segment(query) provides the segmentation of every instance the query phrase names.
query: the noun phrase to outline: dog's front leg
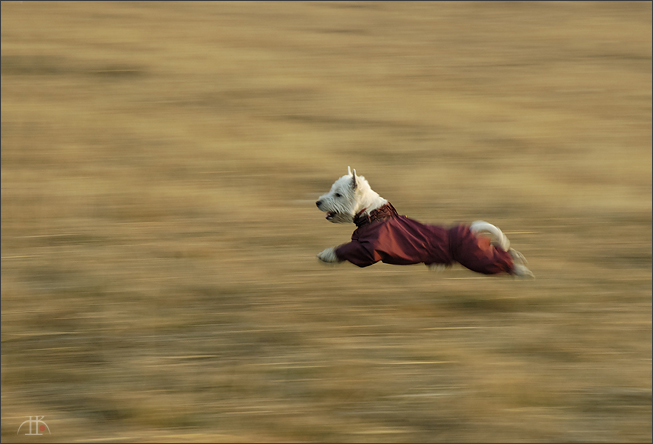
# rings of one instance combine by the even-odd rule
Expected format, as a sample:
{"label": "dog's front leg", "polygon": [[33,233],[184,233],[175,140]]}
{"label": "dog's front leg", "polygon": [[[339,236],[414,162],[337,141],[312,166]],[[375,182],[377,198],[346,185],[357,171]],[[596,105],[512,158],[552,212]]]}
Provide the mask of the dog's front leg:
{"label": "dog's front leg", "polygon": [[335,247],[331,247],[324,250],[317,255],[317,258],[321,261],[325,263],[337,263],[342,262],[337,256],[335,252]]}

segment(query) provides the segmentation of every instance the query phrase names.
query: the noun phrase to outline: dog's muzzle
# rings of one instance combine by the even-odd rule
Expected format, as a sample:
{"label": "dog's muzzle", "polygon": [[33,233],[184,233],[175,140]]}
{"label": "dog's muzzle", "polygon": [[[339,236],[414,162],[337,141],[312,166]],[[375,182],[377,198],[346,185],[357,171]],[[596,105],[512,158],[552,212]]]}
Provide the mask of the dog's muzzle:
{"label": "dog's muzzle", "polygon": [[[326,217],[327,220],[332,221],[333,221],[333,219],[336,215],[338,213],[334,212],[327,212]],[[317,201],[316,204],[316,205],[322,212],[321,206],[323,202],[321,201]]]}

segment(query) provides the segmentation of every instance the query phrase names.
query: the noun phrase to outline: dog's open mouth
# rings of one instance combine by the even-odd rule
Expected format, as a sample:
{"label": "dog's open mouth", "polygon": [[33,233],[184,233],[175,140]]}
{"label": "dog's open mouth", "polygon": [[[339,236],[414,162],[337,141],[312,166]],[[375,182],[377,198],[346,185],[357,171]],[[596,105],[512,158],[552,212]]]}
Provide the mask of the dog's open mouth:
{"label": "dog's open mouth", "polygon": [[326,217],[326,219],[330,221],[331,220],[335,217],[337,213],[335,212],[327,212]]}

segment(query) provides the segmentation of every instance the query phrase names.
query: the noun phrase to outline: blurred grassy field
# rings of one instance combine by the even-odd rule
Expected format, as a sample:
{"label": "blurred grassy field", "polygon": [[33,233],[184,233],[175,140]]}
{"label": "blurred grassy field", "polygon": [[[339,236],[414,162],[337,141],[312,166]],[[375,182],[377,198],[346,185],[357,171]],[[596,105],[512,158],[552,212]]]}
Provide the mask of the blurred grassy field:
{"label": "blurred grassy field", "polygon": [[[2,442],[148,441],[529,442],[651,442],[651,2],[219,3],[2,2]],[[484,219],[501,227],[528,259],[537,281],[479,276],[460,268],[436,275],[422,266],[324,267],[314,257],[324,248],[346,242],[355,227],[329,224],[313,203],[350,164],[402,213],[431,224]],[[15,434],[21,421],[42,414],[52,433],[40,438]]]}

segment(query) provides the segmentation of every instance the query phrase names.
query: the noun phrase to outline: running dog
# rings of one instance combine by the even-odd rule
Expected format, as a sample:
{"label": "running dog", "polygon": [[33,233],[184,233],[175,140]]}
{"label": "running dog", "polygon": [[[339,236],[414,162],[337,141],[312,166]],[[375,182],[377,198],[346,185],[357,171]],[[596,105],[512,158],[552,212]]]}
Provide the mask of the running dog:
{"label": "running dog", "polygon": [[[510,247],[510,242],[498,227],[483,221],[476,221],[468,225],[460,224],[449,228],[421,223],[405,216],[400,216],[391,203],[372,190],[367,180],[348,167],[348,174],[336,180],[328,193],[320,197],[316,203],[318,209],[326,213],[326,220],[335,223],[354,223],[357,227],[353,234],[350,242],[323,250],[316,257],[324,263],[336,263],[348,261],[360,267],[366,267],[380,261],[388,264],[405,265],[423,263],[435,270],[440,271],[456,262],[473,271],[488,275],[503,273],[522,278],[534,278],[533,274],[525,265],[526,261],[523,255]],[[489,233],[491,238],[484,236],[479,233]]]}

